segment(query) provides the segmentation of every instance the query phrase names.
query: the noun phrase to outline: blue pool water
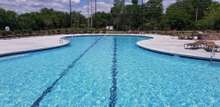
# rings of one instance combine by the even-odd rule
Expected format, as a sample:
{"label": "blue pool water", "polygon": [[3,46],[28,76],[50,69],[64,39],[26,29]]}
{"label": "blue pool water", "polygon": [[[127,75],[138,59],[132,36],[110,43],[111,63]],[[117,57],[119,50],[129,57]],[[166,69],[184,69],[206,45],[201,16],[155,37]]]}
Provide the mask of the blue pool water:
{"label": "blue pool water", "polygon": [[70,46],[58,49],[44,51],[14,56],[0,58],[0,107],[220,107],[220,63],[215,62],[211,63],[207,61],[197,60],[159,54],[144,50],[135,45],[137,41],[147,38],[139,37],[134,37],[96,36],[94,37],[72,37]]}

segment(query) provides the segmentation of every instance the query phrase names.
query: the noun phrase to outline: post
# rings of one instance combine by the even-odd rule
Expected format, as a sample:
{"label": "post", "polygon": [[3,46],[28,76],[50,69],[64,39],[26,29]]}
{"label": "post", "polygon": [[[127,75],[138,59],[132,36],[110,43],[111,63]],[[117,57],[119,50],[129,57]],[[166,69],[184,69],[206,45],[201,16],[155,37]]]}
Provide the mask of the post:
{"label": "post", "polygon": [[90,0],[88,0],[88,28],[90,28],[90,17],[89,19],[90,13]]}
{"label": "post", "polygon": [[91,0],[91,5],[90,3],[91,7],[91,17],[90,15],[91,21],[91,25],[90,25],[92,29],[93,25],[93,0]]}
{"label": "post", "polygon": [[[97,8],[97,0],[94,0],[94,19],[96,18]],[[95,25],[96,21],[96,20],[93,21],[93,26],[96,27]]]}
{"label": "post", "polygon": [[72,26],[72,5],[71,0],[69,0],[69,7],[70,11],[69,9],[70,15],[70,29]]}
{"label": "post", "polygon": [[95,0],[95,14],[97,11],[97,0]]}
{"label": "post", "polygon": [[213,46],[212,51],[210,56],[210,60],[212,63],[214,56],[215,58],[215,48]]}
{"label": "post", "polygon": [[144,0],[142,0],[141,6],[142,12],[142,25],[141,23],[142,28],[141,28],[143,32],[144,30]]}
{"label": "post", "polygon": [[195,20],[197,23],[198,19],[198,6],[196,9],[196,20]]}

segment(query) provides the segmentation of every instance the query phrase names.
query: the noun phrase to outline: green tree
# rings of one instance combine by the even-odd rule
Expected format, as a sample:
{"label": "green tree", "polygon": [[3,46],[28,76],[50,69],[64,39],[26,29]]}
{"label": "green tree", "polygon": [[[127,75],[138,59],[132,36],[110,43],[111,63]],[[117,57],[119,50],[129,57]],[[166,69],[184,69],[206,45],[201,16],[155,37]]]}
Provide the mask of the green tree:
{"label": "green tree", "polygon": [[114,6],[122,5],[126,5],[124,4],[125,2],[125,0],[114,0]]}
{"label": "green tree", "polygon": [[213,0],[187,0],[185,1],[189,3],[186,4],[190,6],[191,4],[192,6],[192,10],[191,10],[193,15],[192,15],[194,19],[196,22],[200,19],[205,15],[205,11],[207,11],[208,7],[211,5],[212,1]]}
{"label": "green tree", "polygon": [[205,17],[203,19],[199,20],[198,24],[197,22],[197,27],[200,29],[207,29],[220,30],[220,4],[216,2],[214,3],[212,3],[208,9],[205,14]]}
{"label": "green tree", "polygon": [[167,25],[170,29],[182,30],[187,29],[187,28],[192,26],[191,22],[192,24],[191,16],[183,6],[182,7],[183,3],[182,2],[178,2],[170,6],[167,10],[165,18],[165,21]]}
{"label": "green tree", "polygon": [[9,26],[12,30],[16,28],[16,20],[17,14],[15,12],[11,11],[7,11],[3,9],[0,8],[0,29],[4,30],[4,29],[5,26]]}
{"label": "green tree", "polygon": [[149,0],[148,2],[144,4],[144,25],[145,29],[158,29],[161,19],[161,18],[163,15],[163,9],[162,0]]}
{"label": "green tree", "polygon": [[126,19],[125,17],[124,20],[126,24],[125,25],[127,26],[124,26],[126,30],[136,30],[140,29],[140,28],[142,24],[140,23],[142,23],[141,16],[142,18],[141,10],[142,12],[141,7],[140,5],[133,4],[135,5],[127,5],[125,8],[125,15]]}
{"label": "green tree", "polygon": [[[86,16],[84,16],[79,12],[72,12],[72,23],[73,27],[77,28],[81,28],[86,27],[87,23],[87,19],[84,17]],[[67,17],[68,17],[68,16],[67,15]]]}
{"label": "green tree", "polygon": [[39,30],[39,28],[36,21],[36,15],[33,13],[24,13],[26,14],[19,15],[17,19],[17,28],[20,30]]}
{"label": "green tree", "polygon": [[139,4],[138,3],[138,0],[132,0],[132,4],[135,5]]}
{"label": "green tree", "polygon": [[195,25],[197,25],[197,21],[203,18],[209,6],[213,3],[212,0],[178,0],[177,2],[173,4],[169,7],[168,8],[166,14],[167,23],[170,27],[171,29],[175,29],[174,27],[176,27],[176,29],[192,29],[196,29]]}
{"label": "green tree", "polygon": [[125,29],[124,25],[125,27],[124,19],[125,15],[124,14],[124,8],[125,8],[124,4],[119,4],[115,5],[112,9],[111,7],[111,13],[112,15],[114,28],[117,30],[125,30],[124,27]]}
{"label": "green tree", "polygon": [[99,12],[95,14],[94,17],[94,21],[95,23],[94,24],[96,28],[104,28],[109,25],[112,25],[112,17],[110,13],[100,12]]}

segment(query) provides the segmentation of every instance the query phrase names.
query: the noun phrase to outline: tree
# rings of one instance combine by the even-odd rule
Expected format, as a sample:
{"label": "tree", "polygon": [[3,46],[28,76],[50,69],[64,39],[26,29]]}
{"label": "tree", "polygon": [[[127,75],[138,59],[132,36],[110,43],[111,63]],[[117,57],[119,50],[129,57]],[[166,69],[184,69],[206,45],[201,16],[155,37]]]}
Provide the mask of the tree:
{"label": "tree", "polygon": [[125,1],[126,0],[114,0],[114,6],[123,5],[124,5]]}
{"label": "tree", "polygon": [[214,4],[213,2],[205,13],[205,17],[203,19],[199,20],[198,24],[197,22],[197,27],[200,29],[209,29],[220,30],[220,4],[216,2],[214,2]]}
{"label": "tree", "polygon": [[[138,30],[143,27],[143,30],[153,30],[170,29],[183,30],[206,29],[212,29],[216,30],[220,29],[220,15],[219,3],[211,0],[177,0],[177,2],[173,4],[168,7],[165,14],[163,10],[162,0],[150,0],[142,5],[138,5],[138,0],[132,0],[132,5],[125,5],[125,0],[114,0],[114,5],[111,10],[111,13],[98,12],[94,16],[94,22],[95,28],[102,28],[108,25],[113,25],[116,30]],[[79,12],[72,12],[72,23],[69,22],[70,19],[69,14],[70,13],[58,11],[51,9],[44,8],[37,12],[33,12],[21,14],[16,14],[15,12],[2,9],[0,9],[0,30],[4,30],[4,26],[9,26],[13,30],[45,30],[61,28],[67,28],[70,24],[75,28],[82,28],[86,27],[87,22],[85,17]]]}
{"label": "tree", "polygon": [[[22,14],[17,17],[17,29],[22,30],[46,30],[50,29],[65,28],[69,27],[69,13],[65,12],[56,11],[52,9],[43,8],[45,9],[41,9],[40,12],[34,12]],[[85,16],[84,16],[78,12],[74,12],[73,10],[72,15],[72,19],[73,19],[72,23],[73,27],[77,28],[80,27],[85,27],[86,25],[86,20]]]}
{"label": "tree", "polygon": [[79,12],[72,12],[72,21],[73,19],[72,23],[73,27],[78,28],[86,27],[87,23],[87,20],[85,16],[84,16]]}
{"label": "tree", "polygon": [[161,18],[163,15],[163,7],[162,0],[149,0],[148,2],[144,4],[144,18],[145,28],[152,29],[158,29]]}
{"label": "tree", "polygon": [[120,2],[120,0],[114,0],[114,4],[115,6],[119,4]]}
{"label": "tree", "polygon": [[[171,28],[171,29],[175,29],[173,28],[176,27],[176,29],[193,29],[197,28],[194,26],[198,25],[197,22],[199,20],[203,18],[209,6],[213,3],[212,0],[178,0],[177,2],[173,4],[169,7],[168,8],[166,13],[167,23]],[[201,25],[201,22],[200,23]]]}
{"label": "tree", "polygon": [[183,3],[182,2],[178,2],[170,6],[167,10],[165,18],[166,21],[165,21],[167,25],[170,29],[183,30],[188,28],[192,26],[191,22],[192,24],[191,16],[183,6],[182,7]]}
{"label": "tree", "polygon": [[138,0],[132,0],[132,4],[134,5],[138,5]]}
{"label": "tree", "polygon": [[4,30],[5,26],[9,26],[12,30],[16,28],[16,20],[17,14],[15,12],[11,11],[7,11],[3,9],[0,8],[0,29]]}
{"label": "tree", "polygon": [[112,25],[112,17],[110,13],[100,12],[99,12],[95,14],[94,17],[94,21],[95,23],[94,24],[96,28],[104,28],[109,25]]}
{"label": "tree", "polygon": [[[116,5],[111,9],[111,13],[112,15],[114,28],[116,28],[116,30],[138,30],[140,28],[141,24],[140,16],[141,18],[142,16],[142,12],[141,7],[142,6],[138,5],[138,0],[132,0],[133,5],[126,5],[126,6],[122,3],[118,5]],[[121,0],[122,2],[125,0]]]}
{"label": "tree", "polygon": [[115,6],[111,8],[111,13],[112,15],[114,28],[117,30],[124,30],[124,24],[125,26],[124,19],[124,8],[125,8],[124,4],[119,4],[115,5]]}
{"label": "tree", "polygon": [[124,27],[125,27],[126,30],[138,30],[141,26],[142,20],[140,20],[140,17],[142,17],[141,6],[139,5],[134,4],[136,5],[127,5],[125,8],[125,13],[124,13],[126,18],[124,20],[125,24],[126,23]]}
{"label": "tree", "polygon": [[20,30],[39,30],[40,29],[37,24],[36,19],[36,17],[34,13],[24,13],[26,14],[19,15],[17,18],[17,28]]}
{"label": "tree", "polygon": [[186,0],[186,2],[190,2],[186,5],[190,5],[191,4],[193,8],[192,13],[193,15],[191,16],[194,16],[194,19],[196,22],[200,19],[205,15],[205,11],[207,11],[208,7],[211,5],[212,1],[213,0]]}

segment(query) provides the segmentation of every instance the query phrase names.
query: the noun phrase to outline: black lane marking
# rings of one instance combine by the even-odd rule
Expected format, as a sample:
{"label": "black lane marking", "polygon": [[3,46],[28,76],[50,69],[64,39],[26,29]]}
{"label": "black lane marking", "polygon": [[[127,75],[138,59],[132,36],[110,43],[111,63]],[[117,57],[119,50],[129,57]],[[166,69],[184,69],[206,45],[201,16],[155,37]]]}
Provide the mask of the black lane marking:
{"label": "black lane marking", "polygon": [[84,53],[80,54],[81,55],[77,58],[65,69],[64,70],[60,75],[59,78],[56,79],[50,86],[45,89],[47,90],[44,90],[42,94],[40,94],[42,95],[38,97],[36,101],[35,99],[35,102],[30,106],[33,107],[39,107],[40,102],[42,101],[47,94],[51,92],[54,87],[58,82],[58,81],[64,77],[69,71],[72,67],[73,68],[77,61],[78,62],[90,49],[96,45],[101,38],[101,36],[98,40],[97,38],[96,41],[92,44],[84,51],[82,52]]}
{"label": "black lane marking", "polygon": [[112,67],[112,85],[110,89],[109,107],[115,107],[117,100],[117,40],[114,36],[114,44],[113,51],[113,55],[112,64],[113,62]]}

